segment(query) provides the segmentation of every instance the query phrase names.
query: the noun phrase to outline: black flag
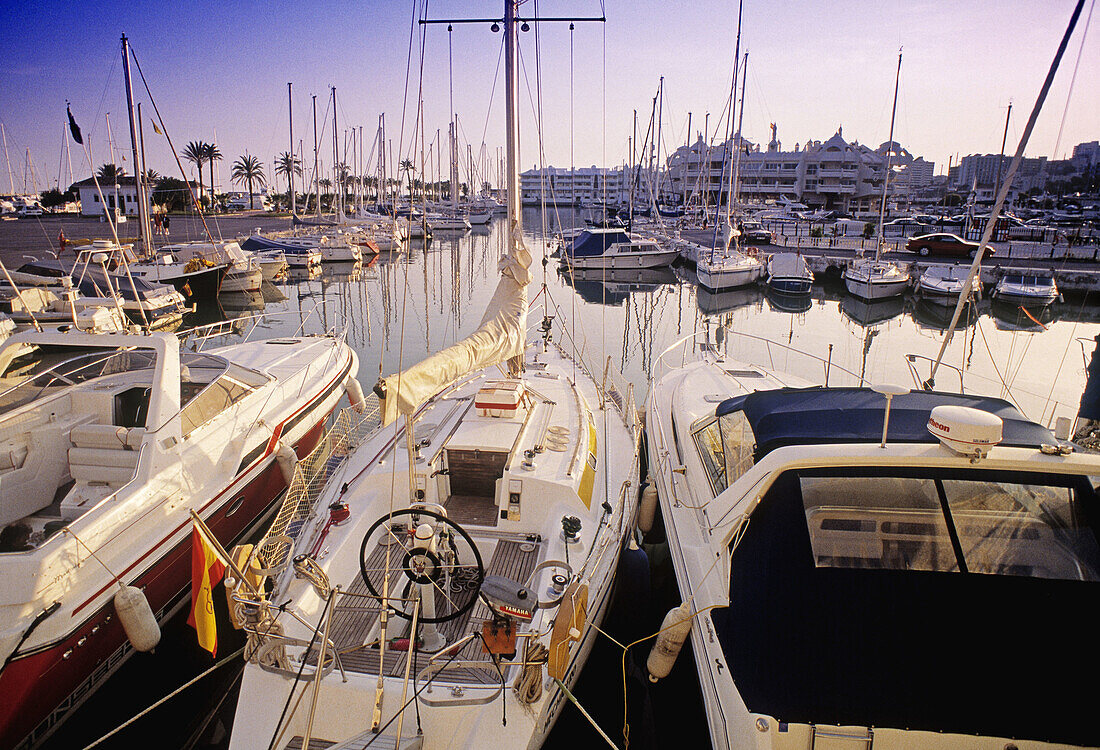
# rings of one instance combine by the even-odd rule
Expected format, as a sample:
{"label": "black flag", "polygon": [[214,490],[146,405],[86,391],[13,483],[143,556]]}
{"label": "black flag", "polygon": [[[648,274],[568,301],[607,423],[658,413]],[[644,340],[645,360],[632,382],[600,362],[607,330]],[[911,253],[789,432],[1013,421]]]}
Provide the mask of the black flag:
{"label": "black flag", "polygon": [[74,140],[79,144],[83,145],[82,135],[79,127],[75,121],[67,103],[67,113],[70,131]]}

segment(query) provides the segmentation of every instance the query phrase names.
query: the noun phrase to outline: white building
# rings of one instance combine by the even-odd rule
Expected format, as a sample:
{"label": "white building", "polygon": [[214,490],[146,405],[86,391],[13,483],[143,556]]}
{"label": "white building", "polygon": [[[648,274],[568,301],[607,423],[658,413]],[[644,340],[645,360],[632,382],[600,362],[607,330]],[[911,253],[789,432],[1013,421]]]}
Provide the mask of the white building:
{"label": "white building", "polygon": [[75,183],[72,187],[77,188],[82,216],[104,216],[108,208],[126,216],[138,216],[138,205],[136,181],[134,177],[126,176],[111,180],[100,180],[98,190],[92,177]]}
{"label": "white building", "polygon": [[526,205],[565,205],[586,206],[605,203],[618,204],[626,202],[631,177],[628,168],[620,167],[611,169],[593,166],[573,169],[549,167],[531,169],[520,174],[521,202]]}
{"label": "white building", "polygon": [[[745,203],[780,200],[799,201],[811,207],[838,210],[855,214],[873,212],[881,199],[889,142],[874,150],[857,142],[846,142],[840,130],[825,142],[811,141],[790,151],[783,151],[773,123],[771,140],[766,150],[737,135],[731,141],[741,152],[738,174],[739,200]],[[732,152],[729,143],[708,147],[700,136],[695,144],[679,148],[668,159],[668,184],[676,203],[686,199],[689,204],[724,204],[732,181]],[[931,183],[934,164],[913,156],[895,142],[891,159],[894,166],[889,192],[893,196]],[[906,173],[905,179],[897,179],[901,173]]]}

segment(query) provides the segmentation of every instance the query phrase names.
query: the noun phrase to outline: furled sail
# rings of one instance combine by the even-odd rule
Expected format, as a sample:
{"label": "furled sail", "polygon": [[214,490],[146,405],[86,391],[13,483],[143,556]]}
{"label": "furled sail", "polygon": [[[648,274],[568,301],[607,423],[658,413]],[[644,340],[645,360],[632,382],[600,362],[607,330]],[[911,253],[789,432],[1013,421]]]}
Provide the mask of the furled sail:
{"label": "furled sail", "polygon": [[531,279],[531,256],[516,232],[513,250],[500,261],[501,277],[478,328],[468,336],[400,373],[379,380],[374,389],[380,399],[382,424],[389,424],[400,414],[411,414],[431,396],[467,373],[522,355],[526,341],[527,287]]}

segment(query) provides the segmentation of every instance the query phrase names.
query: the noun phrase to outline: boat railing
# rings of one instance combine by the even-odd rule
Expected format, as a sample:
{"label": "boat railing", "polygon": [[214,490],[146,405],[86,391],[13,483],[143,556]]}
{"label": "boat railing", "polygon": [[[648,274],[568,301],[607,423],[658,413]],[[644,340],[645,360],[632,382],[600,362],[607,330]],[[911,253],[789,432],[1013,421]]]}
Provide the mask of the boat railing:
{"label": "boat railing", "polygon": [[[274,320],[301,315],[296,310],[283,313],[258,313],[215,322],[191,328],[176,331],[181,347],[188,346],[194,351],[199,352],[212,341],[226,336],[234,336],[240,339],[237,343],[244,343],[250,340],[261,325],[270,323]],[[316,305],[302,318],[293,332],[285,335],[291,337],[305,335],[306,326],[318,311],[321,305]],[[331,330],[326,333],[335,334]]]}
{"label": "boat railing", "polygon": [[292,480],[271,525],[263,539],[255,546],[255,554],[266,573],[275,580],[289,566],[296,543],[318,511],[318,500],[324,493],[328,482],[351,452],[381,425],[380,403],[374,394],[368,394],[361,412],[350,406],[340,411],[331,427],[310,454],[298,461]]}
{"label": "boat railing", "polygon": [[682,367],[702,354],[711,352],[719,356],[727,356],[745,362],[758,363],[771,369],[789,372],[811,382],[816,382],[826,386],[857,386],[869,384],[866,378],[832,360],[833,347],[830,343],[823,356],[764,337],[720,326],[716,328],[693,332],[674,342],[655,358],[653,379],[656,380],[674,370]]}
{"label": "boat railing", "polygon": [[[619,371],[613,367],[612,358],[608,355],[601,370],[597,370],[590,366],[586,359],[587,343],[580,331],[571,331],[563,325],[562,331],[565,341],[561,343],[555,342],[555,346],[563,357],[577,364],[582,370],[596,385],[601,402],[601,407],[610,401],[619,412],[621,418],[636,440],[639,436],[642,426],[638,414],[633,384]],[[553,301],[553,307],[557,311],[559,320],[563,319],[560,307]]]}

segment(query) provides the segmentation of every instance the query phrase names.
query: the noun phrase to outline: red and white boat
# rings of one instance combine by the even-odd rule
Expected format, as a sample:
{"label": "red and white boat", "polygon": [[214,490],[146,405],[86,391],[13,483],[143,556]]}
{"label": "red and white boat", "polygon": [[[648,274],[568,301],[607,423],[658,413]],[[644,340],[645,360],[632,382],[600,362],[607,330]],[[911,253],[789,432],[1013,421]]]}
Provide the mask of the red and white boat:
{"label": "red and white boat", "polygon": [[140,589],[159,622],[187,603],[191,580],[191,511],[195,512],[227,547],[266,524],[297,458],[316,446],[329,416],[346,391],[359,403],[356,355],[340,337],[306,335],[234,344],[203,352],[185,351],[174,335],[43,333],[13,335],[0,350],[0,598],[0,748],[31,748],[40,743],[133,652],[115,594],[125,587]]}

